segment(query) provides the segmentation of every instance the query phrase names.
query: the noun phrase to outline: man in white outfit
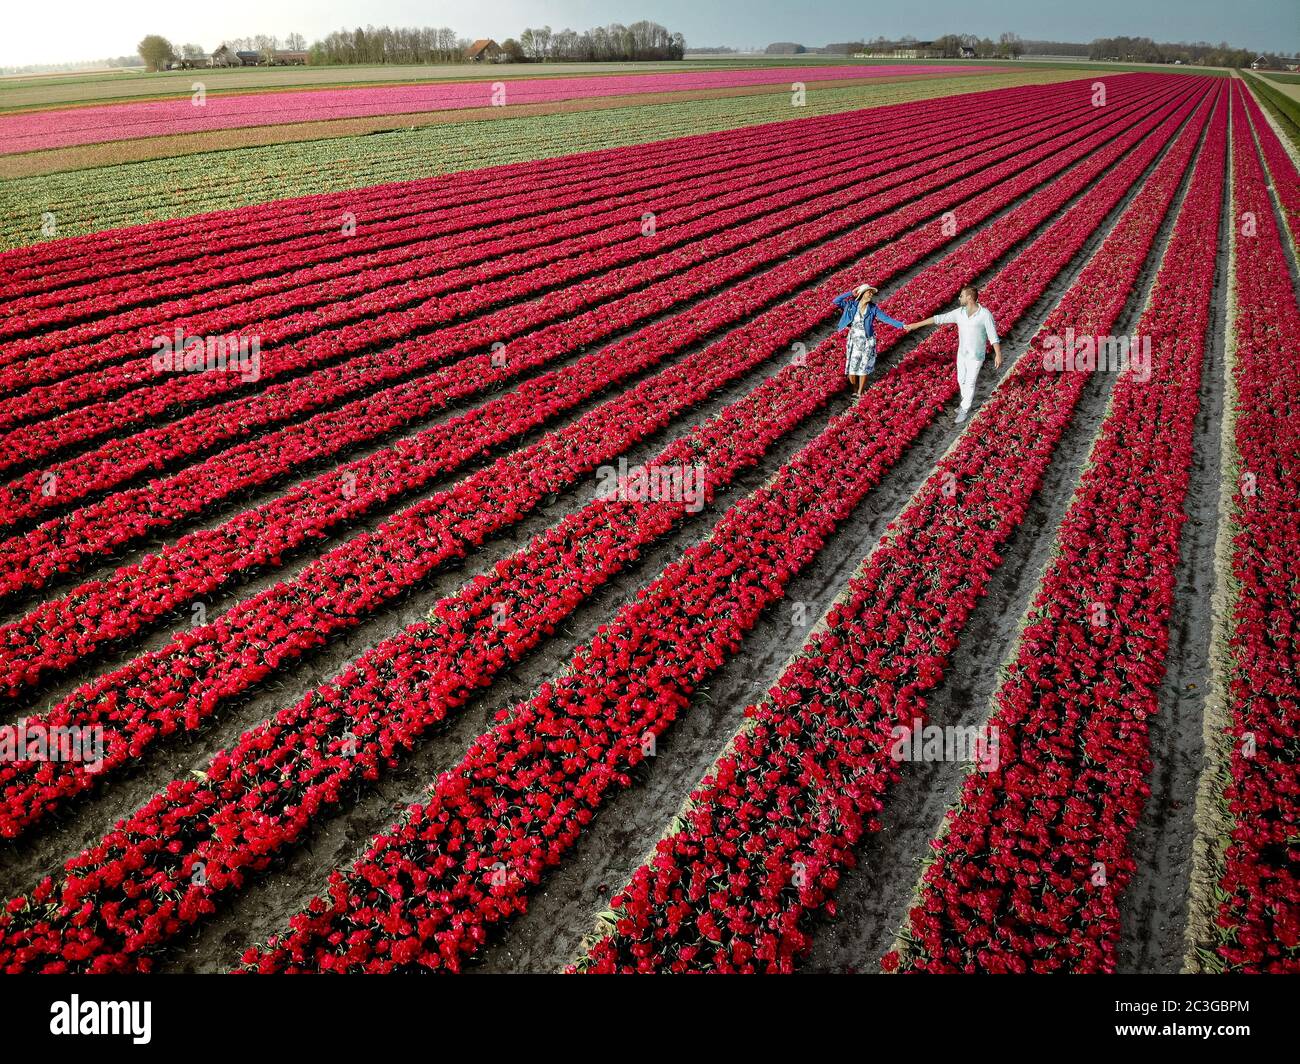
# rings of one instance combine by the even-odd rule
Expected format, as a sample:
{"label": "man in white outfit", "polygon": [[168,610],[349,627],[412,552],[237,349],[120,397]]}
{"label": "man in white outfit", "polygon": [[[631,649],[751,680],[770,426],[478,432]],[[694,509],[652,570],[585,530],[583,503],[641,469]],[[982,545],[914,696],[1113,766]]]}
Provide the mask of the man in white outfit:
{"label": "man in white outfit", "polygon": [[967,420],[975,392],[976,382],[986,356],[986,343],[992,346],[995,356],[995,368],[1000,370],[1002,362],[999,337],[991,313],[978,302],[979,291],[974,285],[968,285],[961,290],[959,298],[960,309],[943,313],[905,326],[908,332],[934,324],[954,324],[958,326],[959,340],[956,367],[961,397],[961,406],[955,419],[957,425]]}

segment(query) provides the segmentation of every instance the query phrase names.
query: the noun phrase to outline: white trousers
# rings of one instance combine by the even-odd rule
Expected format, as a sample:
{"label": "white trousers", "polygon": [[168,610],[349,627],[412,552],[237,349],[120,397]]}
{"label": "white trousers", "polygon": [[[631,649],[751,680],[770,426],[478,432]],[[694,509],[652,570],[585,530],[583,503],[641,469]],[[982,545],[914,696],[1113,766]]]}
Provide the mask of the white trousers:
{"label": "white trousers", "polygon": [[961,398],[961,412],[969,412],[975,393],[977,379],[985,360],[962,355],[958,355],[956,362],[956,369]]}

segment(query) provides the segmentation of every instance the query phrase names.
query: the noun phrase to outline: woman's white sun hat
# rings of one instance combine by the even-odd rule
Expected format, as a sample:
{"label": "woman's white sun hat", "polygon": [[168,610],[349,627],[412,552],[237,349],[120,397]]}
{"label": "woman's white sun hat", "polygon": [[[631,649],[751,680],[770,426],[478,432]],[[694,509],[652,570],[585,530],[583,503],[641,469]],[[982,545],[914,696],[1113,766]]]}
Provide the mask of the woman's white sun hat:
{"label": "woman's white sun hat", "polygon": [[870,283],[865,283],[854,289],[854,295],[859,297],[866,292],[876,293],[880,290]]}

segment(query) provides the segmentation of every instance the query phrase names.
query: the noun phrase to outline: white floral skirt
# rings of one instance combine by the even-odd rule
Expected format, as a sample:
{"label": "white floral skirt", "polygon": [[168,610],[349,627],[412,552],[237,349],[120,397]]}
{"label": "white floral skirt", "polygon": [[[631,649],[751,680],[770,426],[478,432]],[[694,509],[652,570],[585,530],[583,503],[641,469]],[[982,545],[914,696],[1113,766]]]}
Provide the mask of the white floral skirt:
{"label": "white floral skirt", "polygon": [[876,342],[874,337],[868,337],[863,329],[856,326],[850,329],[847,344],[846,374],[852,376],[868,375],[873,372],[876,360]]}

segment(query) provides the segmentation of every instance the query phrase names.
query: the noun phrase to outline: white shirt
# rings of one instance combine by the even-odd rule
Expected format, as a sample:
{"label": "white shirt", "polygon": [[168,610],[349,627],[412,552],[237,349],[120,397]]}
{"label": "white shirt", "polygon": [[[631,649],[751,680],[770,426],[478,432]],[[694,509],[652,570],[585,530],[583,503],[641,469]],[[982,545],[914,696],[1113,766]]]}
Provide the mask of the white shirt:
{"label": "white shirt", "polygon": [[985,357],[985,343],[996,344],[1000,342],[991,313],[982,305],[977,305],[975,312],[969,315],[964,308],[934,315],[935,324],[957,324],[959,335],[958,357],[965,357],[983,361]]}

